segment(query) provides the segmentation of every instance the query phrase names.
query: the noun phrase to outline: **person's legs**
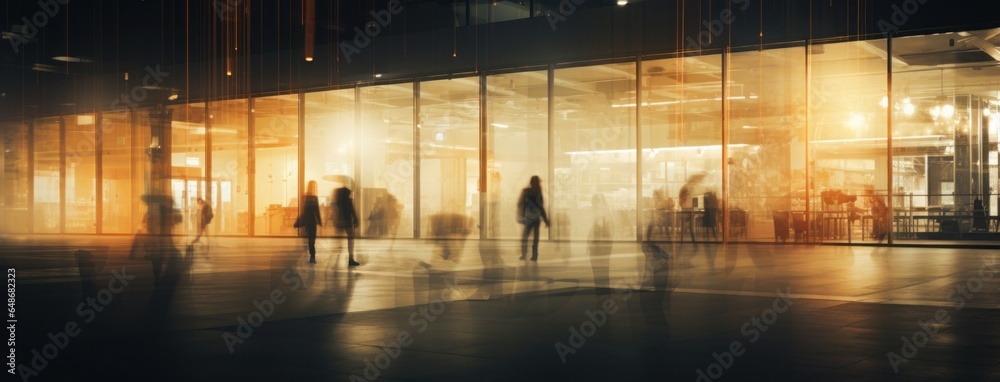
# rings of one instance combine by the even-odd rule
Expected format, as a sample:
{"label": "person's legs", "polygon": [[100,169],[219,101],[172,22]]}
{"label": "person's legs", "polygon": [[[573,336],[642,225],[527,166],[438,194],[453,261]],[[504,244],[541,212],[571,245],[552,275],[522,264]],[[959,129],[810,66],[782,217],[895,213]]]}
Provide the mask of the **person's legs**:
{"label": "person's legs", "polygon": [[350,227],[345,230],[347,236],[349,259],[349,265],[361,265],[355,260],[354,253],[354,241],[355,237],[354,228]]}
{"label": "person's legs", "polygon": [[199,230],[198,228],[197,234],[195,238],[191,243],[197,243],[201,240],[200,239],[205,231],[205,226],[203,225],[199,225]]}
{"label": "person's legs", "polygon": [[538,254],[538,247],[540,231],[540,227],[541,221],[537,221],[531,224],[533,232],[532,254],[533,254],[531,260],[533,261],[537,260]]}
{"label": "person's legs", "polygon": [[316,263],[315,258],[316,251],[315,246],[316,239],[317,235],[317,226],[306,226],[308,245],[308,249],[310,256],[310,263]]}
{"label": "person's legs", "polygon": [[527,245],[528,237],[531,231],[531,223],[524,223],[524,229],[522,233],[521,244],[521,254],[520,259],[523,260],[526,258],[527,250]]}

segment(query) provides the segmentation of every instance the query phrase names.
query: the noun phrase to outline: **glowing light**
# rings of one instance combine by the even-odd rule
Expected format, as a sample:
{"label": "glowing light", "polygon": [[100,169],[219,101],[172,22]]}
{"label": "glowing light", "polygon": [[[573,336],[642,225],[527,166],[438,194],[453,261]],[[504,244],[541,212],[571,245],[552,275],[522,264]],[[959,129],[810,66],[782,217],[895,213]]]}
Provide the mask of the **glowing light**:
{"label": "glowing light", "polygon": [[889,104],[889,101],[888,96],[883,96],[880,101],[879,104],[882,108],[887,108]]}
{"label": "glowing light", "polygon": [[909,115],[913,115],[915,111],[915,107],[913,104],[909,103],[907,98],[907,100],[905,100],[903,106],[903,110],[904,114]]}
{"label": "glowing light", "polygon": [[940,112],[942,117],[949,119],[953,117],[954,115],[955,109],[953,105],[949,104],[946,104],[941,107],[941,111]]}
{"label": "glowing light", "polygon": [[862,114],[850,113],[848,121],[846,121],[846,125],[851,128],[857,130],[866,127],[866,122],[864,117]]}

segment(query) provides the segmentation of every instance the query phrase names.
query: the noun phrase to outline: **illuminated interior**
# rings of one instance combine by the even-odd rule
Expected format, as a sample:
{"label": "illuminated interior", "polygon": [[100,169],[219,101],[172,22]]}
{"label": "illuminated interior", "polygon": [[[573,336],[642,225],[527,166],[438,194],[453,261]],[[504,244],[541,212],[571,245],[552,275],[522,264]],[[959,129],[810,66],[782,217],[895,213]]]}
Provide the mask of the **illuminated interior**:
{"label": "illuminated interior", "polygon": [[[290,236],[305,182],[319,181],[321,205],[329,216],[332,190],[343,185],[353,189],[364,232],[374,236],[431,237],[430,218],[438,213],[471,216],[476,238],[517,238],[521,229],[516,220],[517,195],[532,175],[540,176],[553,224],[548,234],[551,239],[586,240],[595,194],[607,201],[618,241],[654,237],[716,241],[863,241],[875,238],[874,205],[891,201],[894,214],[891,228],[894,240],[961,239],[931,216],[952,216],[959,232],[996,231],[995,223],[985,228],[971,218],[978,198],[989,216],[998,214],[996,130],[1000,121],[996,60],[980,48],[998,39],[995,29],[895,38],[890,53],[885,39],[757,46],[660,58],[560,65],[547,69],[511,70],[474,76],[369,84],[281,95],[171,105],[171,191],[178,207],[189,217],[178,233],[195,233],[195,198],[204,197],[215,206],[214,235]],[[147,109],[118,110],[37,119],[5,125],[4,225],[8,232],[61,233],[130,233],[137,227],[146,207],[136,201],[144,185]],[[399,221],[390,229],[366,219],[394,199]],[[338,234],[324,226],[321,236]],[[843,201],[823,196],[845,194]],[[891,65],[892,95],[887,92]]]}

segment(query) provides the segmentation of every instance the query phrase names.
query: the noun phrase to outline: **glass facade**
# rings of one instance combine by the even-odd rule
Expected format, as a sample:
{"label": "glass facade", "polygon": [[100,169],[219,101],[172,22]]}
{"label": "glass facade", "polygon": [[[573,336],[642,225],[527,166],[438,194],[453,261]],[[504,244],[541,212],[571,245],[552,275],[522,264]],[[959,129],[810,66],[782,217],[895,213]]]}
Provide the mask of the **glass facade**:
{"label": "glass facade", "polygon": [[[361,196],[366,202],[358,212],[367,228],[364,232],[368,236],[411,238],[415,236],[414,225],[415,208],[414,199],[415,194],[414,181],[416,171],[414,137],[414,93],[412,84],[360,87],[358,104],[363,128],[359,128],[360,155],[359,170],[360,184],[362,188]],[[377,211],[376,206],[383,208],[381,217],[377,212],[373,220],[373,210]]]}
{"label": "glass facade", "polygon": [[[920,54],[922,46],[947,43],[960,32],[895,38],[891,50],[886,39],[760,45],[686,54],[494,72],[474,76],[395,83],[168,106],[171,133],[170,190],[186,218],[178,233],[194,234],[196,197],[206,198],[216,211],[210,233],[224,235],[291,236],[305,182],[319,181],[324,218],[330,219],[331,192],[340,185],[352,188],[365,237],[436,237],[453,233],[438,230],[439,215],[466,216],[470,237],[511,239],[521,236],[516,214],[517,197],[531,176],[539,175],[552,225],[545,233],[550,239],[585,240],[593,236],[592,220],[612,221],[607,238],[626,240],[859,242],[993,239],[998,211],[997,130],[1000,125],[998,94],[988,79],[1000,76],[1000,68],[971,56],[955,66],[951,55]],[[4,124],[2,224],[4,232],[63,233],[133,233],[144,211],[139,199],[148,180],[149,109],[137,109],[43,118]],[[337,234],[326,224],[320,235]]]}
{"label": "glass facade", "polygon": [[64,186],[61,182],[63,169],[61,152],[62,146],[62,117],[55,117],[35,121],[31,129],[33,146],[33,187],[30,193],[30,207],[33,211],[33,232],[40,233],[62,233],[62,203]]}
{"label": "glass facade", "polygon": [[[546,185],[543,178],[543,190],[550,201],[547,205],[555,231],[567,233],[562,238],[585,241],[593,217],[591,204],[596,195],[601,195],[610,207],[613,231],[610,237],[620,239],[635,238],[636,217],[636,122],[635,115],[636,93],[635,62],[619,63],[558,69],[554,71],[552,144],[553,180]],[[519,180],[522,187],[527,187],[527,179]]]}
{"label": "glass facade", "polygon": [[139,173],[135,161],[141,159],[135,156],[134,149],[137,146],[133,140],[130,114],[127,110],[101,113],[100,127],[102,159],[101,163],[102,185],[102,221],[101,232],[125,234],[135,232],[138,228],[138,223],[134,218],[133,212],[137,201],[135,190],[140,190],[142,186],[140,176],[138,184],[133,174]]}
{"label": "glass facade", "polygon": [[96,211],[96,194],[97,174],[96,170],[97,148],[97,124],[95,120],[95,116],[91,114],[70,116],[65,118],[65,189],[65,233],[96,233],[97,218]]}
{"label": "glass facade", "polygon": [[446,224],[434,225],[430,224],[433,217],[448,214],[465,215],[478,223],[480,206],[479,182],[480,144],[480,86],[479,77],[462,78],[421,82],[419,93],[419,118],[417,126],[419,141],[418,149],[420,168],[419,197],[421,237],[434,237],[447,235]]}
{"label": "glass facade", "polygon": [[0,207],[0,226],[4,232],[19,233],[25,233],[31,231],[29,208],[29,181],[31,177],[29,173],[29,128],[27,123],[10,123],[3,126],[3,163],[2,181],[4,193],[0,199],[2,203]]}
{"label": "glass facade", "polygon": [[254,99],[251,111],[253,135],[252,147],[254,170],[254,184],[252,197],[254,201],[254,233],[258,235],[293,235],[297,232],[292,227],[298,212],[298,196],[300,192],[298,185],[298,146],[299,100],[298,95],[284,95]]}
{"label": "glass facade", "polygon": [[174,227],[174,232],[181,234],[197,234],[199,217],[199,207],[196,199],[201,198],[207,201],[214,200],[207,195],[211,188],[207,187],[206,136],[207,130],[205,120],[205,106],[202,102],[193,104],[167,107],[171,117],[171,173],[170,186],[177,208],[181,209],[183,214],[183,222]]}
{"label": "glass facade", "polygon": [[215,217],[208,227],[210,234],[235,235],[249,235],[251,218],[249,200],[250,157],[249,150],[249,101],[244,99],[209,102],[209,118],[211,146],[211,169],[213,189],[212,198],[207,200],[211,203]]}
{"label": "glass facade", "polygon": [[[305,94],[305,134],[304,147],[305,161],[304,166],[305,182],[317,181],[319,188],[318,195],[324,220],[329,220],[332,215],[331,203],[333,199],[333,190],[343,186],[349,187],[356,192],[353,180],[356,178],[355,151],[356,117],[355,88]],[[319,230],[320,235],[335,235],[333,224],[324,224]],[[355,202],[359,200],[359,194],[354,194]]]}
{"label": "glass facade", "polygon": [[[548,71],[525,72],[493,75],[487,78],[486,131],[486,189],[484,194],[484,235],[488,238],[519,238],[522,230],[516,219],[517,200],[522,188],[527,187],[530,177],[536,175],[542,178],[546,189],[552,186],[544,181],[549,178],[548,93]],[[560,223],[567,223],[565,219],[556,219],[553,214],[553,227],[561,227]],[[554,236],[558,237],[561,232],[554,229]]]}

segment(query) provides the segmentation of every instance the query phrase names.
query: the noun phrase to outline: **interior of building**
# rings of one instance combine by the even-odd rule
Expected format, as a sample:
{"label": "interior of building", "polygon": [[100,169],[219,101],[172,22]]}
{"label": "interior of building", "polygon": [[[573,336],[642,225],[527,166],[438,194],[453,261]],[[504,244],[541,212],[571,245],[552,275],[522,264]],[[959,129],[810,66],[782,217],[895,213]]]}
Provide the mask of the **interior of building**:
{"label": "interior of building", "polygon": [[[1000,233],[1000,5],[980,1],[534,0],[335,0],[98,1],[89,3],[49,0],[8,4],[4,10],[0,95],[0,184],[0,258],[18,271],[24,296],[57,301],[47,305],[23,299],[28,315],[51,315],[25,328],[27,338],[73,319],[75,302],[97,292],[107,270],[147,261],[133,290],[73,355],[41,379],[68,377],[92,360],[88,354],[123,354],[100,341],[126,348],[142,333],[158,332],[139,354],[164,355],[164,362],[131,359],[120,379],[179,360],[192,363],[160,378],[212,379],[228,373],[251,379],[280,376],[251,363],[257,357],[285,356],[270,349],[231,359],[236,341],[217,339],[241,330],[231,316],[245,313],[259,291],[285,290],[285,270],[313,287],[264,323],[281,350],[306,337],[295,325],[316,329],[339,345],[311,342],[305,347],[331,366],[282,369],[302,378],[374,380],[362,360],[414,323],[393,320],[437,299],[459,311],[440,338],[469,346],[404,349],[401,368],[375,367],[387,380],[459,380],[538,355],[546,361],[496,374],[496,379],[557,379],[579,347],[551,339],[603,301],[617,301],[631,314],[599,335],[602,350],[579,358],[564,379],[690,377],[709,380],[767,375],[776,380],[805,376],[950,379],[1000,376],[996,361],[965,369],[952,356],[988,353],[968,330],[994,336],[997,282],[990,277]],[[740,333],[744,312],[757,314],[788,286],[799,302],[792,320],[806,326],[781,329],[763,345],[776,357],[797,359],[789,369],[767,370],[768,355],[732,372],[689,368]],[[946,337],[923,331],[932,344],[901,376],[896,332],[919,330],[907,317],[933,318],[937,307],[951,308],[956,323]],[[528,251],[524,199],[533,175],[539,177],[546,216],[540,230],[543,265],[512,260]],[[340,264],[345,250],[354,262],[355,235],[363,269],[304,265],[301,220],[313,195],[318,199],[320,264]],[[346,186],[358,216],[353,234],[340,227],[335,193]],[[949,288],[976,279],[984,296],[962,312]],[[837,343],[831,355],[802,351],[819,343],[794,339],[805,334]],[[538,316],[547,319],[546,333],[509,329]],[[184,341],[211,349],[206,354],[222,367],[194,360]],[[26,345],[16,363],[44,376]],[[531,342],[527,354],[491,353]],[[612,371],[595,371],[588,361],[607,358]],[[156,237],[156,250],[137,251],[146,236]],[[491,328],[511,331],[518,341],[486,334]],[[657,371],[657,356],[684,360]],[[349,331],[375,332],[376,341],[352,337]],[[462,366],[438,376],[436,368],[449,362]],[[629,307],[625,289],[645,297]],[[866,333],[878,337],[874,344],[852,342]],[[366,316],[377,324],[359,329],[355,320]],[[684,354],[684,346],[705,350],[705,356]],[[442,282],[459,285],[446,299]],[[615,283],[638,274],[639,283]],[[215,218],[204,219],[204,202]],[[197,242],[206,234],[213,247]]]}

